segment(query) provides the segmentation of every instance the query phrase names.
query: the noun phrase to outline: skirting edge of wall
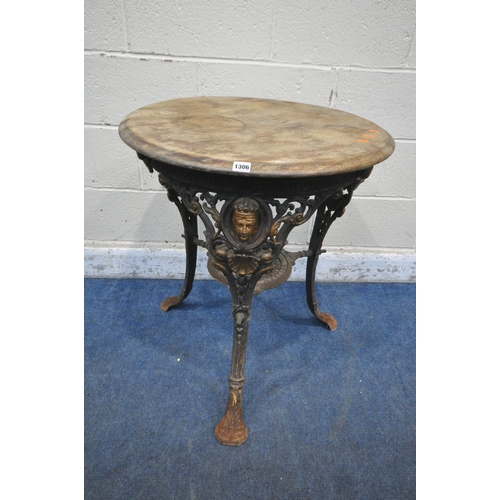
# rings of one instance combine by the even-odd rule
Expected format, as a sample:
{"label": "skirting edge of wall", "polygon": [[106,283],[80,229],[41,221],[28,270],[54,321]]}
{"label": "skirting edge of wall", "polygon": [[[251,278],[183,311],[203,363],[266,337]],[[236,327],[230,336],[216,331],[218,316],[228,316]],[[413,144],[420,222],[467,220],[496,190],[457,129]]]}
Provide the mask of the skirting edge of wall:
{"label": "skirting edge of wall", "polygon": [[[185,268],[185,249],[171,248],[167,249],[149,248],[118,248],[84,247],[84,277],[89,278],[136,278],[159,279],[183,279]],[[320,256],[316,272],[316,280],[326,282],[399,282],[412,283],[416,282],[416,253],[386,253],[342,252],[328,251]],[[195,279],[212,279],[206,268],[207,256],[205,251],[199,250]],[[305,281],[306,258],[298,259],[293,269],[290,281]]]}

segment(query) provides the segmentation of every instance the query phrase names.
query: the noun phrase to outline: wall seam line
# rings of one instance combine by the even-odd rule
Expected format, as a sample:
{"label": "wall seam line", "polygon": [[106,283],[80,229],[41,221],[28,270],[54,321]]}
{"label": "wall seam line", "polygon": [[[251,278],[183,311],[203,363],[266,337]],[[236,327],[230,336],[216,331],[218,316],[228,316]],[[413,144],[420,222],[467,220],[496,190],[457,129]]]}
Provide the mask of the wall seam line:
{"label": "wall seam line", "polygon": [[367,67],[356,65],[349,66],[332,64],[294,63],[276,61],[252,59],[212,58],[200,56],[175,56],[167,54],[159,54],[141,53],[118,51],[105,51],[89,49],[84,49],[84,55],[93,56],[98,56],[114,58],[124,58],[146,60],[152,60],[174,62],[184,62],[222,64],[259,65],[273,67],[305,69],[315,69],[321,71],[331,71],[332,69],[350,71],[387,73],[410,74],[416,74],[416,69],[407,67]]}
{"label": "wall seam line", "polygon": [[125,46],[128,50],[130,48],[128,40],[128,34],[127,17],[126,13],[125,0],[121,0],[120,4],[121,6],[121,10],[123,26],[123,35]]}

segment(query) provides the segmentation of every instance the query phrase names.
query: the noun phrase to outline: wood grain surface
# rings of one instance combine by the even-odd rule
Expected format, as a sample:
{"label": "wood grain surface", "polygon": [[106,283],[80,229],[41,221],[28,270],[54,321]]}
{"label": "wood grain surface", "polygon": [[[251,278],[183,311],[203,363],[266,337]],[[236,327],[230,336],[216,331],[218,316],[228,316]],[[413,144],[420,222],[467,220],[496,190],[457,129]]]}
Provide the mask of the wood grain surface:
{"label": "wood grain surface", "polygon": [[[395,147],[394,140],[386,131],[369,121],[349,113],[329,108],[291,102],[262,99],[234,97],[195,97],[165,101],[146,106],[131,113],[120,124],[119,133],[124,142],[136,151],[156,160],[163,162],[209,172],[268,177],[302,177],[332,175],[359,170],[380,163],[391,155]],[[250,171],[238,172],[233,171],[233,162],[246,162],[251,164]]]}

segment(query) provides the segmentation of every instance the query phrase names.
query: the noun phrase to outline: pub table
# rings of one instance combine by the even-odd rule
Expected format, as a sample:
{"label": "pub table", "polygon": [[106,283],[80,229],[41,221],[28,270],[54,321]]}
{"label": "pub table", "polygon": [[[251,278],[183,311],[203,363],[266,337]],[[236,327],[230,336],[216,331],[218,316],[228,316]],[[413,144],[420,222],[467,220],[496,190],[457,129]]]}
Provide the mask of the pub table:
{"label": "pub table", "polygon": [[[389,157],[395,148],[394,140],[386,131],[370,121],[346,112],[313,105],[266,99],[234,97],[195,97],[170,100],[148,105],[129,114],[119,125],[119,134],[123,141],[135,151],[151,172],[158,171],[160,183],[166,188],[169,198],[177,207],[183,222],[186,254],[186,268],[183,286],[178,295],[168,297],[160,304],[163,312],[181,303],[192,290],[198,246],[205,248],[208,254],[208,270],[213,277],[229,287],[232,299],[233,343],[229,381],[229,395],[225,414],[215,428],[215,437],[224,445],[239,445],[246,441],[248,432],[242,418],[242,394],[246,348],[253,295],[287,281],[296,259],[306,257],[306,300],[312,314],[332,331],[338,324],[331,315],[319,309],[315,293],[315,272],[323,241],[331,224],[343,214],[355,190],[370,174],[374,166]],[[307,251],[286,251],[287,239],[294,228],[306,223],[316,214]],[[203,234],[198,233],[198,218],[202,220]]]}

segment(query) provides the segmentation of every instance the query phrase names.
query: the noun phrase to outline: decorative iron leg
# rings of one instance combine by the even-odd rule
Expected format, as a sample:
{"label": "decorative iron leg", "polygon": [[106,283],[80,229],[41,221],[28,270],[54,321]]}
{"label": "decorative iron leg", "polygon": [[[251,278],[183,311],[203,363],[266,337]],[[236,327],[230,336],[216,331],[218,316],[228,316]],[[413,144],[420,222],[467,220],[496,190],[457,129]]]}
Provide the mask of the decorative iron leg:
{"label": "decorative iron leg", "polygon": [[170,308],[181,303],[189,294],[192,288],[195,272],[197,256],[197,245],[195,241],[198,237],[197,216],[187,210],[183,203],[179,200],[177,192],[171,187],[167,187],[169,199],[175,203],[180,213],[184,228],[184,232],[186,256],[186,268],[183,286],[179,295],[170,296],[163,300],[160,306],[161,310],[165,312]]}
{"label": "decorative iron leg", "polygon": [[247,440],[248,432],[242,416],[242,391],[245,379],[244,372],[248,331],[251,314],[251,306],[254,289],[259,278],[267,271],[272,269],[272,265],[268,266],[263,265],[253,275],[236,275],[226,272],[231,291],[233,304],[232,308],[233,318],[233,343],[231,365],[229,380],[229,395],[225,414],[215,428],[215,435],[220,444],[235,446],[241,445]]}
{"label": "decorative iron leg", "polygon": [[[320,231],[321,219],[319,211],[315,220],[313,232],[310,243],[309,248],[311,252],[307,259],[306,276],[306,289],[307,303],[312,313],[321,321],[326,324],[331,331],[335,330],[337,327],[337,322],[333,316],[319,310],[316,297],[315,280],[316,268],[319,256],[322,252],[321,247],[326,231],[324,233]],[[318,210],[320,211],[323,209],[323,205]]]}
{"label": "decorative iron leg", "polygon": [[251,303],[255,281],[248,275],[235,276],[228,274],[233,301],[233,343],[231,365],[229,380],[229,395],[225,414],[215,428],[215,436],[221,444],[226,445],[239,446],[247,440],[248,432],[243,420],[242,411],[242,391],[244,383],[244,369],[246,357],[246,348],[251,310]]}
{"label": "decorative iron leg", "polygon": [[326,324],[331,331],[337,329],[337,322],[333,316],[329,314],[319,310],[316,297],[315,282],[316,268],[319,256],[322,252],[321,247],[329,228],[335,219],[343,215],[345,208],[351,199],[354,188],[354,184],[347,189],[345,195],[341,190],[335,193],[319,206],[315,220],[309,248],[309,255],[307,259],[306,276],[306,292],[308,305],[312,313],[321,321]]}

